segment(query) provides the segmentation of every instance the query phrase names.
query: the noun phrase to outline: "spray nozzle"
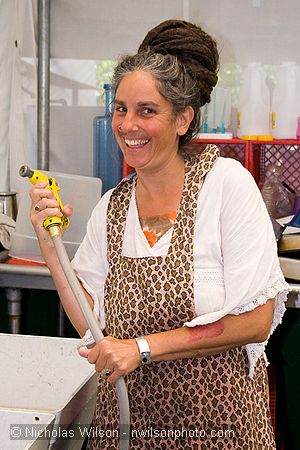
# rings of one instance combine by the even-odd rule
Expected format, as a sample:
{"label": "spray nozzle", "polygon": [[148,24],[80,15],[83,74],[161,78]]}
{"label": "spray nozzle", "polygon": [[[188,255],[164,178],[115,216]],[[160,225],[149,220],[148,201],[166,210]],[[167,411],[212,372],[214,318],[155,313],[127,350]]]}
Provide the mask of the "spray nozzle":
{"label": "spray nozzle", "polygon": [[[63,212],[64,207],[58,194],[58,192],[60,189],[57,184],[55,179],[53,177],[49,177],[44,173],[40,172],[36,170],[32,170],[26,165],[20,166],[19,172],[20,176],[24,177],[28,177],[30,182],[34,185],[41,182],[46,182],[47,184],[46,188],[53,192],[55,197],[59,204],[60,210]],[[69,221],[68,217],[64,216],[60,217],[56,216],[50,216],[44,221],[43,225],[47,230],[54,226],[61,226],[65,228],[69,225]]]}
{"label": "spray nozzle", "polygon": [[20,167],[19,172],[20,176],[22,177],[26,177],[30,178],[32,177],[34,173],[27,165],[24,165]]}

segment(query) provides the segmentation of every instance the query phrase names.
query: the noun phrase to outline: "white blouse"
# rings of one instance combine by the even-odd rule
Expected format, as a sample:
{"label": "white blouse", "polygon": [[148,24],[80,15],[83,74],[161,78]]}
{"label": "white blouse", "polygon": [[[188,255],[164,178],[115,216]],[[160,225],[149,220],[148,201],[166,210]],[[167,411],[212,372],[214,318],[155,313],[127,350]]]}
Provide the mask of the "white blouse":
{"label": "white blouse", "polygon": [[[199,194],[194,236],[194,297],[196,317],[185,325],[190,327],[214,322],[228,314],[238,314],[252,310],[271,298],[275,298],[275,310],[271,333],[281,321],[285,309],[284,302],[287,297],[288,285],[285,281],[279,265],[276,242],[271,222],[259,190],[250,172],[234,159],[219,157],[216,163],[207,176]],[[72,262],[73,268],[94,301],[94,313],[99,320],[101,329],[105,329],[104,298],[104,285],[108,270],[107,258],[106,213],[109,200],[112,191],[108,191],[101,199],[93,212],[87,227],[87,233]],[[133,192],[128,211],[122,252],[124,256],[138,258],[150,256],[163,256],[167,254],[172,234],[172,228],[150,247],[140,225],[135,199],[135,192]],[[266,342],[246,345],[250,366],[249,375],[253,376],[256,361],[264,352]]]}

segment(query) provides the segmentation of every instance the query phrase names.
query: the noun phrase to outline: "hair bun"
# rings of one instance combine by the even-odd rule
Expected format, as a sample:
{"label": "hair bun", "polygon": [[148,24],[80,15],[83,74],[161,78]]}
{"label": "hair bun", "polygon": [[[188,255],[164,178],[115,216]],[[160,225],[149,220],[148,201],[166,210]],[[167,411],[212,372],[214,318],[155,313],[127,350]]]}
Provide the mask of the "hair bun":
{"label": "hair bun", "polygon": [[139,47],[138,52],[149,50],[149,49],[155,53],[165,54],[169,54],[177,57],[182,63],[189,74],[196,82],[200,91],[205,92],[204,97],[204,104],[210,100],[210,94],[217,81],[217,74],[219,66],[219,57],[216,43],[214,39],[198,26],[182,20],[167,20],[150,30]]}
{"label": "hair bun", "polygon": [[140,46],[138,52],[144,51],[148,48],[157,53],[169,53],[174,54],[173,52],[178,50],[177,46],[178,44],[178,38],[179,40],[179,45],[182,46],[182,37],[187,34],[184,30],[188,31],[187,29],[187,25],[192,25],[187,22],[178,20],[168,20],[163,22],[148,32]]}

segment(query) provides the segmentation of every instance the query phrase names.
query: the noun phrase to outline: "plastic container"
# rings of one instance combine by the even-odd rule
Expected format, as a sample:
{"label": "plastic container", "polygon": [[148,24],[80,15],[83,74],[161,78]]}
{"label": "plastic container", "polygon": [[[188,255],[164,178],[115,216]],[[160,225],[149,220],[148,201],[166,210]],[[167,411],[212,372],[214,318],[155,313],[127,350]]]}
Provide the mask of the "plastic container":
{"label": "plastic container", "polygon": [[275,139],[295,139],[297,132],[297,118],[300,114],[300,75],[299,68],[297,67],[295,62],[284,62],[279,69],[277,75],[277,84],[274,89],[272,100],[272,134]]}
{"label": "plastic container", "polygon": [[0,192],[0,213],[7,215],[14,220],[16,220],[17,213],[17,209],[16,192]]}
{"label": "plastic container", "polygon": [[248,64],[248,65],[244,72],[242,85],[239,94],[237,108],[237,135],[240,139],[246,136],[270,135],[270,92],[266,82],[266,74],[260,63],[253,62]]}
{"label": "plastic container", "polygon": [[296,139],[300,140],[300,117],[297,117],[297,126],[296,135]]}
{"label": "plastic container", "polygon": [[[74,206],[74,212],[70,220],[70,225],[64,232],[63,239],[69,258],[72,259],[86,232],[87,223],[93,209],[101,197],[101,187],[102,183],[99,178],[74,175],[43,171],[47,175],[55,178],[59,187],[61,188],[59,194],[63,204],[70,203]],[[33,186],[25,179],[20,184],[19,201],[19,205],[15,231],[12,237],[11,246],[9,250],[9,256],[23,260],[37,262],[44,262],[40,250],[36,236],[29,217],[31,202],[29,195],[29,191]]]}
{"label": "plastic container", "polygon": [[1,448],[7,450],[48,450],[55,416],[52,414],[4,409],[0,409],[0,426]]}
{"label": "plastic container", "polygon": [[[77,429],[80,423],[88,427],[92,420],[95,404],[97,380],[97,375],[93,367],[84,358],[80,357],[77,351],[78,339],[18,335],[8,334],[0,334],[0,352],[1,360],[0,383],[0,412],[7,409],[15,409],[19,411],[53,414],[55,418],[53,425],[53,435],[50,440],[50,449],[81,449],[84,438]],[[77,438],[70,442],[58,439],[62,434],[59,429],[73,429]]]}
{"label": "plastic container", "polygon": [[103,194],[108,190],[116,186],[122,178],[123,174],[123,156],[112,131],[111,123],[112,121],[113,95],[112,84],[104,84],[106,104],[105,109],[105,115],[95,117],[93,125],[94,134],[93,151],[93,175],[102,179],[103,184],[102,186]]}
{"label": "plastic container", "polygon": [[269,164],[266,168],[266,178],[262,187],[261,192],[263,198],[270,216],[270,217],[274,219],[286,216],[292,214],[294,201],[294,197],[285,187],[282,182],[282,171],[283,169],[279,161],[278,163],[274,164]]}
{"label": "plastic container", "polygon": [[293,208],[293,214],[295,215],[299,213],[300,211],[300,193],[296,193],[295,196]]}

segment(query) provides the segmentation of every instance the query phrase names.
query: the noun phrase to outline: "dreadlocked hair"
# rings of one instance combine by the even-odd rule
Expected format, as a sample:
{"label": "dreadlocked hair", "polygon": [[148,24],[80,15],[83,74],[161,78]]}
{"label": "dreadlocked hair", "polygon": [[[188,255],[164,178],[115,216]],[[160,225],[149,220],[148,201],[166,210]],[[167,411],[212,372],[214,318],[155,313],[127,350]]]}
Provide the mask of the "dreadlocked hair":
{"label": "dreadlocked hair", "polygon": [[159,92],[170,102],[175,116],[184,111],[188,105],[194,109],[194,117],[186,134],[179,137],[179,144],[184,146],[200,129],[200,107],[210,101],[210,96],[213,88],[217,82],[217,74],[219,67],[219,56],[215,40],[198,26],[182,20],[167,20],[150,30],[139,47],[137,54],[124,56],[114,70],[113,83],[115,90],[126,74],[136,70],[145,70],[152,74],[156,80]]}

